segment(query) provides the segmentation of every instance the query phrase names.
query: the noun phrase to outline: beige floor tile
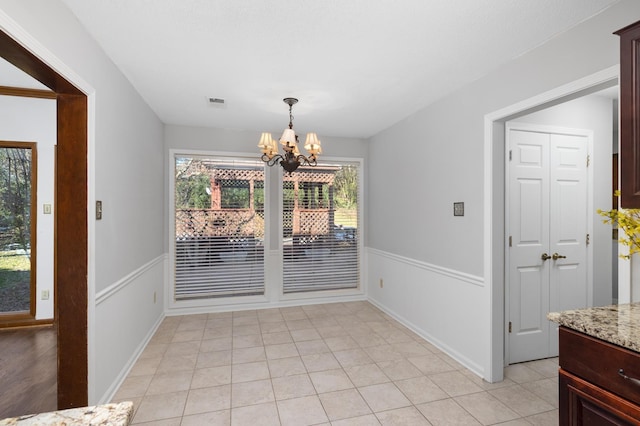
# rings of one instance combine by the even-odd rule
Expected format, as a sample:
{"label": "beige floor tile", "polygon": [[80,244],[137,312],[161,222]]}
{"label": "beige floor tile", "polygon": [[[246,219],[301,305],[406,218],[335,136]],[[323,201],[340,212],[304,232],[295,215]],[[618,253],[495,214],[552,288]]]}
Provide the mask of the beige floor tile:
{"label": "beige floor tile", "polygon": [[317,340],[321,338],[318,332],[314,329],[292,329],[290,333],[292,337],[295,342],[300,342],[312,340]]}
{"label": "beige floor tile", "polygon": [[196,367],[197,354],[192,355],[164,357],[158,366],[156,370],[156,374],[166,373],[170,372],[181,371],[192,371]]}
{"label": "beige floor tile", "polygon": [[201,341],[203,337],[204,328],[197,330],[177,331],[172,338],[171,342],[174,343],[178,342]]}
{"label": "beige floor tile", "polygon": [[224,385],[220,386],[190,390],[188,396],[184,411],[184,415],[199,414],[214,411],[225,410],[230,408],[231,392],[231,385]]}
{"label": "beige floor tile", "polygon": [[233,364],[231,371],[231,379],[232,383],[237,383],[253,381],[257,380],[268,379],[270,376],[268,365],[266,361],[259,361],[257,362],[238,364]]}
{"label": "beige floor tile", "polygon": [[357,342],[360,347],[366,347],[379,346],[388,344],[388,342],[380,336],[376,334],[366,330],[369,327],[365,327],[365,330],[357,332],[353,334],[350,333],[351,337]]}
{"label": "beige floor tile", "polygon": [[513,385],[515,386],[488,391],[488,392],[521,416],[524,417],[552,410],[556,408],[520,385]]}
{"label": "beige floor tile", "polygon": [[281,422],[283,426],[300,426],[313,425],[329,421],[317,395],[278,401],[277,404]]}
{"label": "beige floor tile", "polygon": [[316,391],[311,381],[310,377],[306,374],[301,374],[297,375],[276,378],[272,378],[272,384],[276,400],[290,399],[295,398],[312,395],[316,395]]}
{"label": "beige floor tile", "polygon": [[182,422],[179,426],[201,426],[206,425],[225,426],[229,426],[231,423],[231,410],[220,410],[222,411],[217,411],[185,416],[182,418]]}
{"label": "beige floor tile", "polygon": [[312,329],[313,327],[312,323],[307,319],[299,319],[295,320],[286,320],[286,322],[287,326],[290,331],[295,330]]}
{"label": "beige floor tile", "polygon": [[317,329],[325,327],[330,327],[339,326],[339,323],[333,317],[329,316],[323,316],[325,317],[317,318],[310,318],[311,321],[314,327]]}
{"label": "beige floor tile", "polygon": [[169,357],[188,356],[197,355],[199,352],[201,344],[201,339],[196,341],[176,342],[169,344],[165,352],[164,357]]}
{"label": "beige floor tile", "polygon": [[250,335],[261,334],[261,330],[260,325],[256,322],[255,324],[247,325],[241,325],[237,326],[233,325],[232,332],[233,337],[243,336]]}
{"label": "beige floor tile", "polygon": [[207,352],[228,350],[232,350],[232,337],[222,337],[218,338],[203,340],[200,347],[200,352]]}
{"label": "beige floor tile", "polygon": [[153,375],[148,375],[144,376],[131,376],[126,378],[116,393],[113,399],[117,398],[119,400],[136,397],[140,397],[144,396],[153,378]]}
{"label": "beige floor tile", "polygon": [[536,426],[555,426],[559,424],[559,413],[557,409],[550,411],[546,412],[527,417],[526,420],[532,424]]}
{"label": "beige floor tile", "polygon": [[189,390],[193,375],[193,370],[189,370],[187,371],[176,371],[156,374],[153,378],[147,390],[146,395],[152,395],[180,391]]}
{"label": "beige floor tile", "polygon": [[234,349],[232,351],[232,364],[247,363],[251,362],[264,361],[266,360],[266,357],[264,347],[259,347],[246,348]]}
{"label": "beige floor tile", "polygon": [[293,342],[291,335],[288,331],[282,331],[284,332],[264,333],[262,334],[262,338],[264,345],[271,345],[278,344],[289,343]]}
{"label": "beige floor tile", "polygon": [[220,366],[231,365],[232,361],[232,350],[225,350],[223,351],[208,352],[200,353],[197,358],[196,368],[203,368]]}
{"label": "beige floor tile", "polygon": [[371,413],[371,411],[359,392],[355,389],[349,389],[340,391],[320,394],[319,397],[329,420],[333,421],[348,418],[365,415]]}
{"label": "beige floor tile", "polygon": [[327,370],[318,372],[308,373],[317,392],[318,393],[324,393],[353,388],[354,386],[343,369],[336,369],[332,370]]}
{"label": "beige floor tile", "polygon": [[368,426],[381,425],[377,418],[373,413],[368,415],[355,417],[331,422],[331,426]]}
{"label": "beige floor tile", "polygon": [[155,420],[150,422],[138,423],[132,423],[138,426],[181,426],[182,418],[180,417],[175,417],[175,418],[159,420]]}
{"label": "beige floor tile", "polygon": [[543,379],[545,377],[525,364],[513,364],[506,367],[504,371],[505,377],[511,380],[516,383],[522,383],[535,381]]}
{"label": "beige floor tile", "polygon": [[321,337],[326,339],[334,337],[347,336],[348,334],[345,329],[336,322],[337,325],[333,326],[325,326],[317,327],[316,329],[321,336]]}
{"label": "beige floor tile", "polygon": [[450,396],[431,380],[425,376],[418,377],[412,378],[393,382],[414,405],[448,398]]}
{"label": "beige floor tile", "polygon": [[454,400],[483,424],[487,425],[504,422],[516,419],[520,416],[496,398],[489,394],[487,390],[479,393],[470,394],[457,397]]}
{"label": "beige floor tile", "polygon": [[558,376],[558,371],[559,367],[558,362],[558,358],[551,358],[549,359],[545,359],[528,362],[527,366],[537,372],[543,376],[547,378],[552,378]]}
{"label": "beige floor tile", "polygon": [[195,330],[200,331],[204,330],[207,320],[206,318],[191,318],[191,316],[185,316],[176,329],[176,333],[187,331],[191,331]]}
{"label": "beige floor tile", "polygon": [[307,372],[306,368],[301,358],[302,357],[293,357],[289,358],[280,359],[272,360],[268,360],[268,365],[271,377],[274,378],[283,377],[292,375],[303,374]]}
{"label": "beige floor tile", "polygon": [[284,344],[270,345],[264,346],[265,351],[267,359],[277,359],[293,357],[299,355],[297,347],[294,343],[282,343]]}
{"label": "beige floor tile", "polygon": [[263,346],[262,335],[260,334],[253,334],[249,335],[234,336],[232,339],[232,349],[245,348],[256,347]]}
{"label": "beige floor tile", "polygon": [[153,344],[149,343],[140,355],[140,359],[149,358],[155,358],[164,356],[164,354],[169,345],[168,343],[161,343]]}
{"label": "beige floor tile", "polygon": [[234,316],[233,319],[233,325],[234,327],[239,326],[254,325],[258,325],[259,323],[258,317],[257,314],[256,315],[238,316]]}
{"label": "beige floor tile", "polygon": [[452,397],[474,393],[481,392],[484,390],[474,383],[459,371],[448,372],[430,375],[429,378],[439,387]]}
{"label": "beige floor tile", "polygon": [[331,352],[331,350],[326,344],[323,340],[310,340],[308,341],[304,341],[296,342],[296,346],[300,355],[309,355],[323,353]]}
{"label": "beige floor tile", "polygon": [[287,332],[288,334],[289,330],[285,321],[280,321],[282,322],[265,323],[261,323],[260,325],[261,333],[264,334],[272,333]]}
{"label": "beige floor tile", "polygon": [[412,406],[381,412],[376,414],[380,422],[384,426],[398,426],[402,425],[411,426],[429,426],[431,425],[418,409]]}
{"label": "beige floor tile", "polygon": [[205,326],[205,330],[211,328],[225,328],[223,327],[231,328],[232,326],[232,319],[231,317],[225,318],[220,317],[218,318],[209,318]]}
{"label": "beige floor tile", "polygon": [[[269,402],[250,406],[236,407],[231,409],[231,426],[280,426],[280,421],[278,411],[275,402]],[[203,425],[219,425],[216,423],[201,423],[200,426]]]}
{"label": "beige floor tile", "polygon": [[378,363],[379,366],[385,374],[392,380],[401,380],[416,377],[423,376],[422,372],[416,367],[412,363],[405,359],[399,359],[401,360],[387,361]]}
{"label": "beige floor tile", "polygon": [[389,382],[390,380],[379,367],[377,364],[369,364],[368,365],[364,365],[348,367],[344,369],[352,382],[358,387]]}
{"label": "beige floor tile", "polygon": [[340,336],[330,337],[325,337],[325,343],[332,351],[336,351],[359,348],[360,346],[351,336],[345,335]]}
{"label": "beige floor tile", "polygon": [[308,372],[314,372],[340,368],[340,365],[332,353],[319,353],[321,354],[302,355],[302,359]]}
{"label": "beige floor tile", "polygon": [[404,357],[400,352],[396,351],[394,347],[390,345],[383,345],[370,347],[365,348],[366,352],[369,356],[374,362],[382,362],[403,359]]}
{"label": "beige floor tile", "polygon": [[267,380],[263,380],[240,383],[233,383],[231,391],[231,403],[233,408],[238,407],[269,402],[273,402],[275,399],[271,382],[268,378]]}
{"label": "beige floor tile", "polygon": [[215,339],[219,338],[232,337],[232,327],[213,327],[211,328],[206,328],[204,332],[203,339]]}
{"label": "beige floor tile", "polygon": [[222,366],[218,367],[213,367],[198,369],[194,371],[191,383],[191,388],[193,389],[230,384],[231,382],[231,366]]}
{"label": "beige floor tile", "polygon": [[375,412],[379,412],[409,406],[412,404],[393,383],[385,383],[381,384],[373,385],[357,388],[371,409]]}
{"label": "beige floor tile", "polygon": [[423,374],[428,375],[441,373],[455,370],[455,368],[438,357],[437,354],[432,354],[415,357],[411,357],[407,358],[410,362],[420,370]]}
{"label": "beige floor tile", "polygon": [[336,358],[343,368],[348,367],[360,365],[365,365],[370,364],[374,362],[363,349],[348,349],[341,351],[334,351],[333,353]]}
{"label": "beige floor tile", "polygon": [[414,340],[405,342],[397,343],[392,344],[393,349],[399,353],[404,357],[415,357],[420,356],[429,355],[431,352],[418,342]]}
{"label": "beige floor tile", "polygon": [[459,405],[452,399],[445,399],[419,405],[416,407],[427,419],[434,426],[467,426],[482,425],[472,415]]}
{"label": "beige floor tile", "polygon": [[139,407],[136,412],[133,423],[137,423],[150,422],[158,420],[173,418],[182,416],[187,398],[188,391],[176,392],[145,396],[142,400]]}
{"label": "beige floor tile", "polygon": [[527,382],[520,385],[542,399],[546,402],[553,406],[554,408],[558,408],[559,394],[559,390],[558,386],[557,379],[548,378],[537,381],[531,382]]}

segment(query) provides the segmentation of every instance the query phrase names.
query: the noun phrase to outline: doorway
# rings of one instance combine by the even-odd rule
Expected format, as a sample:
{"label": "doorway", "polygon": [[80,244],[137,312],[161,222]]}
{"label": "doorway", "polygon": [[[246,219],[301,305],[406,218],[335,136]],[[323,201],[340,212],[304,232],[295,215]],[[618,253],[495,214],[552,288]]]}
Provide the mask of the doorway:
{"label": "doorway", "polygon": [[56,302],[55,319],[57,330],[58,363],[57,386],[58,409],[86,406],[88,402],[88,345],[87,341],[88,305],[88,258],[87,137],[88,125],[87,96],[71,82],[38,57],[32,51],[40,52],[42,57],[51,57],[42,47],[27,49],[15,40],[30,40],[27,33],[9,35],[0,31],[0,56],[51,89],[56,94],[57,116],[57,149],[55,165],[56,174],[55,193],[56,202],[55,219],[55,239],[54,281]]}
{"label": "doorway", "polygon": [[507,205],[506,219],[508,239],[507,257],[506,315],[509,323],[507,336],[509,363],[514,363],[558,356],[557,325],[545,319],[548,312],[587,307],[588,301],[590,272],[587,253],[589,242],[588,210],[590,185],[587,171],[591,149],[592,132],[588,130],[565,129],[522,123],[506,122],[507,167]]}

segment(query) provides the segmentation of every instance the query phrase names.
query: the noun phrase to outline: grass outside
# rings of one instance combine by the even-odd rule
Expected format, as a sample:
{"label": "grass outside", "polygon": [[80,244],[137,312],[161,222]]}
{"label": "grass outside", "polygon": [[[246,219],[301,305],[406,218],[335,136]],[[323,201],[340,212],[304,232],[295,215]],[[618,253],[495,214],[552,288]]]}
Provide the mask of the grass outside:
{"label": "grass outside", "polygon": [[353,227],[357,228],[358,224],[357,209],[348,209],[340,208],[335,210],[334,215],[334,223],[337,225],[341,225],[345,227]]}
{"label": "grass outside", "polygon": [[12,312],[28,310],[30,305],[30,258],[20,251],[0,251],[0,312]]}

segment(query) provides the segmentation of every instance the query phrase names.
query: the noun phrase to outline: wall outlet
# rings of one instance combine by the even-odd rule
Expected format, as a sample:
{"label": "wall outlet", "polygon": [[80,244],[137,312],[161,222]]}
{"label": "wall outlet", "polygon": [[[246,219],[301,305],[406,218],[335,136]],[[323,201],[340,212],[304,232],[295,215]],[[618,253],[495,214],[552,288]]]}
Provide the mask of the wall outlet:
{"label": "wall outlet", "polygon": [[382,288],[384,287],[384,283],[382,278],[380,278],[379,283],[379,287]]}
{"label": "wall outlet", "polygon": [[153,296],[153,303],[155,304],[157,301],[157,293],[158,292],[154,291]]}
{"label": "wall outlet", "polygon": [[49,300],[50,295],[49,290],[42,290],[41,295],[41,299],[44,300]]}

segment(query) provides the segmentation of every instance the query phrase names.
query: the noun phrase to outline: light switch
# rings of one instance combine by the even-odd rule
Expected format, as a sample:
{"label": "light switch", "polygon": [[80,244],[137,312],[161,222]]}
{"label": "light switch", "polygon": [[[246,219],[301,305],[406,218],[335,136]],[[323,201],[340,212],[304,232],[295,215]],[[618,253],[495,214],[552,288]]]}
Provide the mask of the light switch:
{"label": "light switch", "polygon": [[50,204],[44,204],[43,207],[43,213],[46,214],[51,214],[52,212],[52,205]]}
{"label": "light switch", "polygon": [[454,209],[454,216],[464,216],[464,202],[455,202],[453,203]]}
{"label": "light switch", "polygon": [[96,220],[101,220],[102,218],[102,201],[96,201]]}

